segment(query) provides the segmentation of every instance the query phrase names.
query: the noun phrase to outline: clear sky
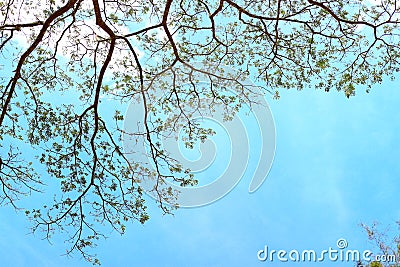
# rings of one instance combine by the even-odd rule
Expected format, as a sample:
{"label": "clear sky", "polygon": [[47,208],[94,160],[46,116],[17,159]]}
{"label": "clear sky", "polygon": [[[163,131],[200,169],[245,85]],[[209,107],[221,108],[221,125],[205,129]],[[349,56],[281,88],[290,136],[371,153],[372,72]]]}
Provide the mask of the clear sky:
{"label": "clear sky", "polygon": [[[148,202],[151,219],[144,225],[136,223],[128,225],[127,232],[123,237],[113,233],[95,249],[104,266],[288,266],[288,263],[272,262],[262,262],[257,259],[257,252],[266,245],[271,249],[297,250],[312,249],[319,251],[331,247],[336,248],[336,241],[340,238],[346,238],[349,248],[362,250],[372,248],[359,224],[363,222],[369,224],[376,220],[385,227],[390,224],[395,231],[395,221],[400,219],[399,201],[400,169],[398,162],[400,153],[400,110],[398,106],[400,99],[399,82],[387,82],[380,86],[375,87],[370,94],[362,92],[347,100],[342,93],[334,92],[327,93],[313,90],[298,91],[294,90],[283,91],[280,101],[268,100],[275,119],[277,138],[275,161],[266,181],[254,194],[247,192],[251,177],[246,176],[226,197],[206,207],[177,210],[174,216],[163,216],[150,197]],[[0,210],[0,252],[1,266],[88,266],[77,254],[73,259],[62,256],[67,246],[57,237],[53,244],[29,234],[29,224],[22,213],[18,214],[9,206]],[[326,261],[322,263],[289,263],[290,266],[354,266],[352,262],[346,263]]]}

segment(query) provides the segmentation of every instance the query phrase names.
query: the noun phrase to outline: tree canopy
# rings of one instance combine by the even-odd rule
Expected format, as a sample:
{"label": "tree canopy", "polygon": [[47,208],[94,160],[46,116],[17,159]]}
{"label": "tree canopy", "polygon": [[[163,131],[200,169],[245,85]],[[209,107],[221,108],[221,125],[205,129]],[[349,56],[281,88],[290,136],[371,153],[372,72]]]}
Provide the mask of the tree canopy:
{"label": "tree canopy", "polygon": [[[103,234],[99,225],[107,225],[120,232],[124,233],[126,221],[136,220],[142,223],[149,219],[140,182],[150,177],[156,182],[154,187],[161,210],[169,213],[174,206],[164,205],[165,201],[172,203],[176,192],[157,186],[167,179],[185,186],[195,185],[197,181],[189,171],[165,151],[156,139],[181,125],[185,127],[185,144],[189,147],[213,133],[212,129],[205,129],[191,120],[192,112],[222,104],[228,119],[244,104],[255,104],[253,94],[266,94],[278,98],[280,90],[312,88],[342,91],[346,97],[351,97],[357,91],[370,89],[385,78],[393,78],[399,70],[399,5],[395,0],[370,1],[360,0],[332,1],[296,0],[241,0],[195,1],[181,0],[152,1],[102,0],[37,1],[19,0],[0,0],[0,98],[0,168],[1,202],[19,208],[18,199],[37,191],[53,196],[53,202],[25,210],[33,223],[33,231],[43,230],[47,238],[57,231],[66,232],[71,243],[68,253],[79,251],[88,260],[98,263],[90,254],[90,248]],[[144,104],[144,130],[129,134],[144,138],[149,148],[148,155],[154,168],[131,160],[123,149],[121,137],[124,133],[124,107],[134,100]],[[224,74],[224,65],[236,69],[240,75],[234,76]],[[208,79],[208,86],[199,86],[197,78],[199,73]],[[242,76],[249,76],[257,86],[242,84]],[[156,115],[176,111],[174,116],[166,121]],[[56,179],[58,192],[45,185]],[[226,88],[235,87],[239,93],[233,97]],[[209,64],[211,68],[198,68],[195,62]],[[161,89],[161,94],[154,93],[153,88]],[[177,77],[188,84],[176,83]]]}
{"label": "tree canopy", "polygon": [[[375,267],[400,267],[400,239],[398,235],[392,237],[393,233],[388,233],[389,228],[382,230],[379,224],[376,222],[370,226],[363,224],[361,225],[367,233],[369,239],[378,250],[379,252],[374,255],[379,255],[378,261],[377,259],[367,263],[360,262],[356,266]],[[397,226],[400,226],[400,221],[396,222]]]}

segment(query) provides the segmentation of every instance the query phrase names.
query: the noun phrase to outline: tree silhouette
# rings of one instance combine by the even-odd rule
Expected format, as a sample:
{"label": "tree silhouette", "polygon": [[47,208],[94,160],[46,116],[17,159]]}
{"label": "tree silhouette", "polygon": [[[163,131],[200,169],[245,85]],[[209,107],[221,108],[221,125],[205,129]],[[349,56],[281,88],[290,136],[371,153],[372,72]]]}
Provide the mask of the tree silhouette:
{"label": "tree silhouette", "polygon": [[[185,142],[188,147],[212,134],[212,130],[203,128],[191,120],[192,111],[207,107],[212,110],[214,105],[224,105],[228,119],[245,103],[254,105],[252,94],[264,93],[279,99],[279,90],[312,88],[343,91],[346,97],[354,95],[356,90],[368,90],[385,77],[393,78],[399,67],[399,8],[397,1],[387,0],[378,1],[350,0],[345,1],[267,0],[166,1],[84,0],[54,1],[0,0],[1,99],[0,104],[0,162],[1,202],[19,208],[17,200],[35,191],[54,196],[54,202],[25,211],[33,223],[33,231],[44,230],[47,238],[59,231],[67,233],[71,246],[67,253],[78,251],[88,260],[98,263],[88,250],[102,234],[99,225],[107,225],[122,233],[125,229],[124,222],[135,219],[143,223],[148,219],[141,186],[142,179],[154,179],[154,189],[161,209],[168,214],[174,206],[164,205],[165,201],[172,203],[177,193],[158,186],[166,180],[174,181],[186,186],[197,184],[192,174],[162,149],[156,138],[179,126],[185,126]],[[123,133],[124,107],[132,100],[140,101],[145,109],[144,132],[128,133],[145,139],[149,148],[148,155],[154,167],[130,160],[120,144]],[[255,87],[241,83],[243,75],[248,75],[259,85]],[[179,111],[167,121],[150,115]],[[238,71],[239,76],[226,75],[222,66],[230,66]],[[199,73],[208,78],[208,86],[199,86],[197,78]],[[234,97],[223,88],[236,87],[241,93]],[[54,180],[59,184],[58,192],[44,185]],[[210,68],[199,68],[193,62],[208,64]],[[153,88],[161,89],[162,95],[154,94]],[[176,83],[178,79],[186,82],[189,86]]]}
{"label": "tree silhouette", "polygon": [[[400,267],[400,240],[399,236],[390,237],[387,232],[389,228],[383,230],[377,222],[376,222],[371,225],[361,224],[362,228],[367,232],[368,238],[374,245],[379,251],[374,255],[379,255],[378,259],[371,258],[373,259],[371,262],[363,264],[362,266],[369,267]],[[396,222],[397,226],[399,226],[400,222]]]}

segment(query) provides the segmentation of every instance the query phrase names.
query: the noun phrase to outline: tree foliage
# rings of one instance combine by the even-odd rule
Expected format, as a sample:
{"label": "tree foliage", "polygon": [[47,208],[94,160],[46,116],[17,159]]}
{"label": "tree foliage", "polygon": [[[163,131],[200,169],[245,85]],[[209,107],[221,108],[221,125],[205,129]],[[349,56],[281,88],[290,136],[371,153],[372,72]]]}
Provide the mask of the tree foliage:
{"label": "tree foliage", "polygon": [[[400,267],[400,236],[390,237],[392,234],[388,232],[389,228],[382,230],[379,226],[379,224],[375,222],[370,226],[363,224],[360,226],[367,232],[368,238],[378,250],[378,254],[377,252],[376,255],[383,256],[383,260],[378,261],[374,260],[368,263],[363,263],[361,262],[358,264],[367,267]],[[396,226],[400,226],[400,221],[398,221]]]}
{"label": "tree foliage", "polygon": [[[167,179],[186,185],[197,184],[192,175],[162,148],[156,138],[181,124],[185,127],[185,142],[190,148],[196,140],[203,140],[213,131],[191,122],[192,111],[204,108],[206,98],[210,109],[217,104],[225,106],[229,117],[244,103],[252,104],[252,93],[268,93],[279,99],[279,90],[312,88],[343,91],[347,97],[354,95],[356,90],[368,90],[387,77],[392,78],[399,69],[399,7],[397,1],[390,0],[374,1],[357,0],[335,1],[293,0],[222,0],[208,1],[196,0],[136,1],[118,0],[80,0],[58,1],[0,0],[0,49],[1,53],[0,112],[0,166],[1,202],[18,207],[17,200],[37,190],[55,196],[52,203],[26,210],[26,214],[32,219],[34,231],[43,230],[48,238],[55,232],[66,232],[71,243],[68,253],[79,251],[89,260],[99,263],[90,256],[89,249],[102,234],[98,225],[108,225],[123,234],[126,221],[135,220],[144,223],[148,218],[140,181],[150,177],[154,178],[159,205],[164,212],[171,212],[172,206],[164,205],[165,200],[172,199],[176,193],[157,187]],[[124,115],[123,109],[134,98],[144,104],[144,132],[132,133],[145,138],[149,148],[148,155],[155,168],[128,159],[121,145]],[[236,76],[224,75],[222,66],[230,66],[243,75],[249,75],[260,86],[248,87]],[[167,122],[149,115],[179,111]],[[209,86],[201,87],[197,84],[196,72],[208,77]],[[222,88],[236,86],[241,93],[234,98]],[[204,62],[213,66],[208,69],[197,68],[194,62]],[[44,185],[55,180],[58,184],[57,192]],[[179,75],[190,85],[183,86],[174,82]],[[159,87],[163,93],[159,98],[151,90]]]}

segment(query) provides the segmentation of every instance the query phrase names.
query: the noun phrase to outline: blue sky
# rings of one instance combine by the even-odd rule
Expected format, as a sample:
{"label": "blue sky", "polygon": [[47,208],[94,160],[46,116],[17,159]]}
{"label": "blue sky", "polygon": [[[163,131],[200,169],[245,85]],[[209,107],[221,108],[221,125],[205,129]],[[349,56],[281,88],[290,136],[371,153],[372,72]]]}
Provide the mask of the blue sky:
{"label": "blue sky", "polygon": [[[398,188],[400,188],[399,146],[400,129],[398,104],[400,100],[399,82],[386,82],[382,85],[375,87],[369,95],[361,91],[349,100],[342,93],[334,92],[327,93],[310,89],[302,91],[291,90],[282,92],[280,101],[268,100],[275,119],[277,139],[275,160],[265,183],[253,194],[247,193],[251,177],[247,174],[228,195],[213,204],[199,208],[181,209],[172,216],[163,216],[150,197],[148,202],[151,218],[145,225],[133,224],[127,226],[127,233],[123,236],[113,233],[94,250],[100,255],[103,266],[283,266],[289,263],[261,262],[257,259],[257,251],[267,246],[272,249],[299,250],[310,249],[321,250],[336,246],[338,238],[345,238],[349,244],[348,248],[361,250],[372,248],[359,224],[363,222],[369,224],[377,220],[385,227],[390,224],[395,231],[395,223],[400,217]],[[62,257],[66,247],[61,238],[56,238],[53,244],[29,234],[29,224],[22,213],[18,214],[10,207],[2,207],[0,214],[0,257],[2,266],[88,266],[77,254],[74,258]],[[353,266],[353,263],[335,263],[327,261],[322,263],[291,263],[290,266]]]}

